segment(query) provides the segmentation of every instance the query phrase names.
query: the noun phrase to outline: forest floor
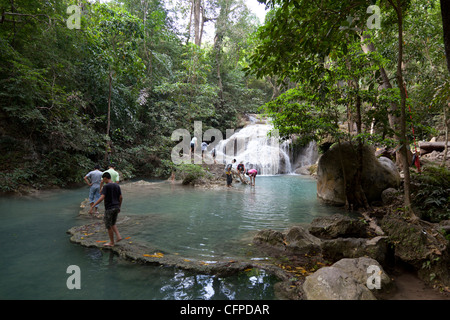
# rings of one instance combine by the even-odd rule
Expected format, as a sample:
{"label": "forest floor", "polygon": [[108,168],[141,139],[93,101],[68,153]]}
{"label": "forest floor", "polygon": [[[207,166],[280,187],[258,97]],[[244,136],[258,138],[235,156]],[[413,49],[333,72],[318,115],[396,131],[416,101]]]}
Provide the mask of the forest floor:
{"label": "forest floor", "polygon": [[387,297],[387,300],[450,300],[450,293],[442,292],[442,293],[435,289],[427,285],[420,279],[416,276],[414,272],[406,270],[404,270],[397,275],[391,276],[396,284],[397,288],[397,291],[389,297]]}

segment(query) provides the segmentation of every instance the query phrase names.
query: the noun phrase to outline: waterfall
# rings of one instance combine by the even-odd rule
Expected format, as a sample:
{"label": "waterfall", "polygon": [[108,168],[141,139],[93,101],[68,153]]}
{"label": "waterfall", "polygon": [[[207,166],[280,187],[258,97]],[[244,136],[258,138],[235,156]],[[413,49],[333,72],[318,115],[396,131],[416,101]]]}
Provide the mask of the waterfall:
{"label": "waterfall", "polygon": [[[319,156],[318,154],[317,145],[315,141],[311,141],[304,147],[297,151],[295,156],[293,160],[294,162],[294,170],[301,167],[309,166],[313,164],[317,161]],[[291,159],[293,158],[292,156]]]}
{"label": "waterfall", "polygon": [[[218,160],[223,159],[225,163],[231,163],[232,159],[236,159],[236,165],[242,161],[246,169],[256,168],[259,175],[273,175],[285,173],[292,173],[292,168],[291,159],[289,153],[289,142],[284,142],[280,144],[278,136],[278,132],[271,124],[259,121],[253,121],[251,117],[249,124],[226,139],[221,141],[216,147]],[[272,136],[267,136],[272,130]]]}

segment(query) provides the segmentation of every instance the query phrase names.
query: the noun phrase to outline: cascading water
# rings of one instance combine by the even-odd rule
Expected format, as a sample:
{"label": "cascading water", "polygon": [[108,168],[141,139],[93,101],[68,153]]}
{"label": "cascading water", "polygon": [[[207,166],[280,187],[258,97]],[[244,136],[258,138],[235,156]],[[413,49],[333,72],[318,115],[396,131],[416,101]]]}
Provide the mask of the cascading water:
{"label": "cascading water", "polygon": [[[287,173],[292,173],[292,168],[291,159],[289,153],[289,141],[279,143],[278,133],[271,124],[267,122],[257,121],[255,117],[249,117],[250,123],[227,139],[221,141],[216,147],[218,160],[223,159],[223,163],[229,163],[236,158],[237,164],[241,162],[244,164],[246,169],[256,168],[259,175],[273,175]],[[272,132],[271,136],[268,135]]]}

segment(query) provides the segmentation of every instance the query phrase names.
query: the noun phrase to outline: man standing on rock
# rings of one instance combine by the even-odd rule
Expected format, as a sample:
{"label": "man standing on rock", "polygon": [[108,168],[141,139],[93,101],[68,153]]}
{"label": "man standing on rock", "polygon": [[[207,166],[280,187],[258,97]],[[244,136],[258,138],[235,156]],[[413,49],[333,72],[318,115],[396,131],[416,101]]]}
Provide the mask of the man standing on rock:
{"label": "man standing on rock", "polygon": [[[100,198],[95,202],[93,206],[97,205],[105,199],[105,211],[104,220],[105,226],[108,232],[110,242],[105,244],[104,246],[112,247],[115,244],[114,239],[114,235],[115,233],[118,243],[122,238],[117,228],[116,223],[117,217],[120,211],[121,206],[123,197],[122,198],[121,190],[120,186],[116,183],[112,183],[111,176],[109,172],[105,172],[102,176],[103,181],[104,185],[102,189]],[[91,207],[89,213],[91,214],[93,208]]]}
{"label": "man standing on rock", "polygon": [[[92,209],[94,205],[94,204],[100,197],[100,186],[102,179],[102,174],[103,174],[100,170],[99,171],[100,167],[99,165],[95,165],[94,170],[89,172],[84,178],[86,182],[90,187],[89,196],[89,200],[91,208]],[[95,208],[95,214],[99,214],[97,205]]]}

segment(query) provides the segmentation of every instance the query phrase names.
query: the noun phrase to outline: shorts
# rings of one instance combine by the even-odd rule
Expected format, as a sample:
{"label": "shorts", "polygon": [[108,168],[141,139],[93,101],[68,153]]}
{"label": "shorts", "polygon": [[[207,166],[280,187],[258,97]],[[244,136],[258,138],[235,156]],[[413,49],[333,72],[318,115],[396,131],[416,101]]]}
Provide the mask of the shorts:
{"label": "shorts", "polygon": [[[95,203],[100,197],[100,186],[92,186],[90,187],[89,196],[89,202],[91,203]],[[98,206],[99,205],[95,206],[98,207]]]}
{"label": "shorts", "polygon": [[109,229],[116,224],[117,217],[120,211],[120,209],[118,208],[110,208],[112,209],[105,210],[104,219],[103,218],[105,225],[106,229]]}

